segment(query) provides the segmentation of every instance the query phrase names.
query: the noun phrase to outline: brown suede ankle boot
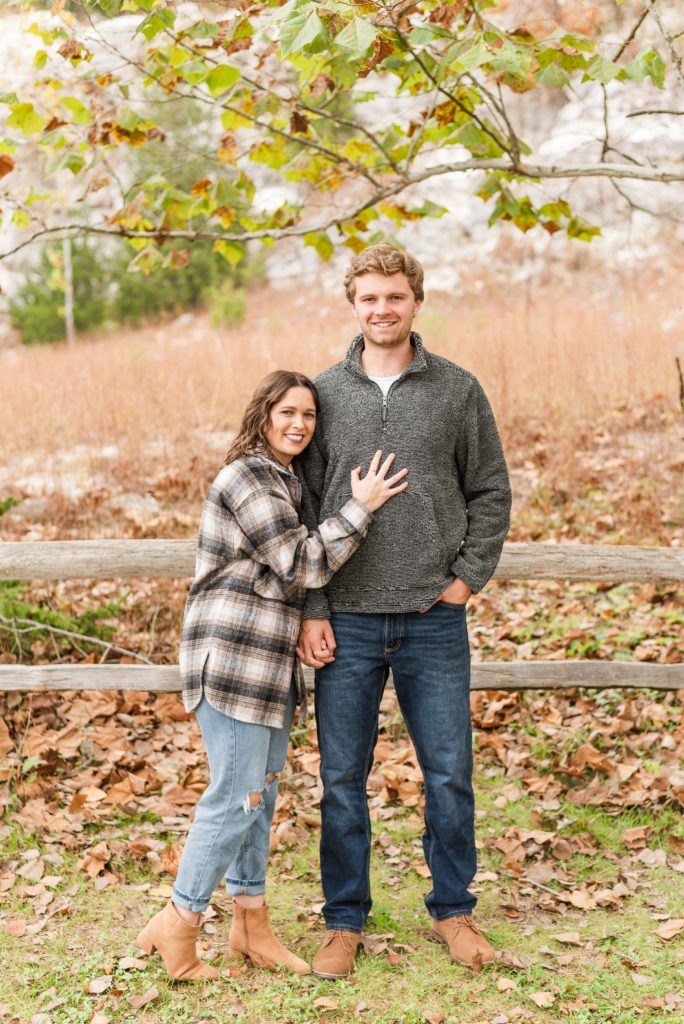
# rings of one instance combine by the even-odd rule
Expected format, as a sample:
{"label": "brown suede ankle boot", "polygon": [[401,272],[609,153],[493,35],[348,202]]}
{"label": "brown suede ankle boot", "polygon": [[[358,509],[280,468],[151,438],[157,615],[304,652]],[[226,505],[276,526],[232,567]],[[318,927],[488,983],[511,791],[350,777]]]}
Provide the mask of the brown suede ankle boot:
{"label": "brown suede ankle boot", "polygon": [[229,956],[248,958],[256,965],[275,971],[281,965],[289,968],[298,974],[307,974],[311,972],[310,965],[283,946],[273,934],[270,925],[266,906],[254,907],[246,907],[233,902],[233,917],[229,937]]}
{"label": "brown suede ankle boot", "polygon": [[155,915],[137,937],[138,944],[150,955],[156,950],[161,954],[166,970],[170,977],[177,980],[216,980],[219,976],[219,971],[197,958],[196,943],[201,927],[191,925],[180,917],[171,900],[162,911]]}

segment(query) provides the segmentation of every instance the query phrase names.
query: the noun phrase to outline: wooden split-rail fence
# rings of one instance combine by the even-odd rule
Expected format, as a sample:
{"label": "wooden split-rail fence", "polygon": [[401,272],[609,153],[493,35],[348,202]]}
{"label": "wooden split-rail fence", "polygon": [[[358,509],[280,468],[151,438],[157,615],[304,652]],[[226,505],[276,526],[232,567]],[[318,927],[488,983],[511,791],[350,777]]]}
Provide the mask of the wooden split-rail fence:
{"label": "wooden split-rail fence", "polygon": [[[193,541],[159,539],[32,542],[0,542],[0,579],[33,580],[159,578],[192,578],[195,550]],[[494,579],[509,581],[539,580],[662,584],[684,582],[684,549],[657,547],[613,546],[573,544],[506,543]],[[471,689],[520,690],[524,689],[613,688],[652,688],[658,690],[684,689],[684,663],[662,664],[644,662],[574,659],[479,663],[473,665]],[[34,665],[0,664],[0,691],[121,690],[172,692],[181,690],[178,665],[116,664],[56,664]],[[309,684],[313,673],[306,669]]]}

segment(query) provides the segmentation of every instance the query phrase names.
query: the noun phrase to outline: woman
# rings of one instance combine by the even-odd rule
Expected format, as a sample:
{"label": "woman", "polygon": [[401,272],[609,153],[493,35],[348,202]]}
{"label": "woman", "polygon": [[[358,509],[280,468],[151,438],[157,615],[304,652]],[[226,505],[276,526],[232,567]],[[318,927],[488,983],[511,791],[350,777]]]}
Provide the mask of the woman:
{"label": "woman", "polygon": [[264,894],[270,830],[276,799],[278,773],[283,769],[295,704],[300,703],[300,722],[306,720],[306,692],[295,650],[306,588],[322,587],[360,545],[372,520],[372,513],[406,486],[406,469],[387,477],[394,455],[382,461],[377,451],[363,480],[360,467],[351,472],[351,500],[310,534],[299,518],[301,488],[290,462],[306,448],[313,435],[319,403],[315,385],[300,373],[276,370],[260,383],[246,410],[238,434],[207,497],[200,522],[195,579],[189,591],[180,645],[184,705],[197,714],[209,762],[210,782],[199,801],[180,863],[171,901],[142,929],[137,942],[150,954],[157,948],[172,979],[216,979],[219,972],[197,958],[196,945],[202,915],[222,878],[233,897],[233,918],[229,938],[229,953],[273,969],[280,963],[301,974],[311,971],[308,964],[283,946],[271,932]]}

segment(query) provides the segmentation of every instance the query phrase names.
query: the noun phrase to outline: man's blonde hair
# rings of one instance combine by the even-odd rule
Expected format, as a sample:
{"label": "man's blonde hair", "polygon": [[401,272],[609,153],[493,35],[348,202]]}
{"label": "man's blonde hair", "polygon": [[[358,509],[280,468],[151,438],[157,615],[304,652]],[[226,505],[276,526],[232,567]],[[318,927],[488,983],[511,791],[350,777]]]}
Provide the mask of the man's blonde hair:
{"label": "man's blonde hair", "polygon": [[388,243],[379,243],[370,246],[354,256],[347,270],[344,281],[346,296],[350,304],[354,301],[356,289],[356,278],[368,273],[379,273],[385,276],[391,276],[397,273],[405,273],[416,300],[421,302],[424,298],[423,283],[424,273],[421,264],[409,254]]}

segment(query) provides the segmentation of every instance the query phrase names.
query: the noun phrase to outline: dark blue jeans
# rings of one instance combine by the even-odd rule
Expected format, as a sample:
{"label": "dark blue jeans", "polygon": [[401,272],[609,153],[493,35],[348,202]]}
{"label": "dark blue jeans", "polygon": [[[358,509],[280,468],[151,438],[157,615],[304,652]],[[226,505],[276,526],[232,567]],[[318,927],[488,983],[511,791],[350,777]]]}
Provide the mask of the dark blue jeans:
{"label": "dark blue jeans", "polygon": [[327,928],[360,932],[371,908],[369,869],[371,834],[366,788],[378,734],[379,705],[390,667],[399,703],[423,772],[426,798],[423,848],[434,886],[424,900],[430,915],[438,920],[471,913],[477,899],[467,890],[476,871],[470,704],[470,662],[465,606],[439,602],[424,614],[334,614],[331,620],[337,643],[334,662],[316,673],[316,714],[324,792],[322,802],[321,872],[325,904],[323,910]]}

